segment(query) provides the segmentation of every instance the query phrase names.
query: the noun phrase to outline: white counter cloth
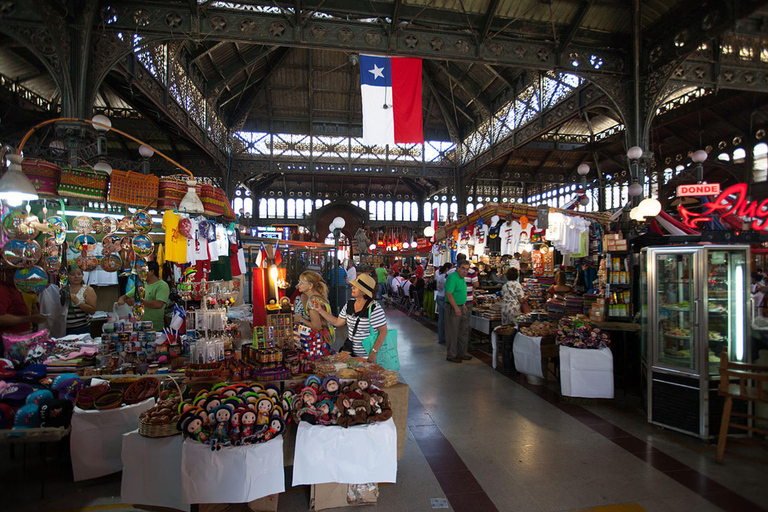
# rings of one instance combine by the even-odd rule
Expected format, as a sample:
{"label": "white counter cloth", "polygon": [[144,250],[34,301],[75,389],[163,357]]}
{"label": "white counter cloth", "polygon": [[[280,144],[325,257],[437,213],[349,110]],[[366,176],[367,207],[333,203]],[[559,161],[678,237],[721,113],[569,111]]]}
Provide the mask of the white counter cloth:
{"label": "white counter cloth", "polygon": [[293,486],[311,484],[335,483],[361,484],[373,482],[380,483],[396,483],[397,469],[397,433],[394,421],[390,419],[384,422],[349,427],[311,425],[303,421],[299,423],[296,441],[293,476]]}
{"label": "white counter cloth", "polygon": [[285,483],[283,453],[283,437],[278,437],[268,442],[249,445],[224,447],[217,451],[211,451],[211,446],[188,439],[184,441],[182,448],[181,469],[181,479],[182,497],[185,502],[197,504],[210,503],[246,503],[273,494],[285,492]]}
{"label": "white counter cloth", "polygon": [[583,349],[561,346],[559,350],[560,360],[561,393],[565,396],[591,398],[614,398],[614,391],[613,360],[611,350],[606,347],[599,349]]}
{"label": "white counter cloth", "polygon": [[143,437],[135,430],[123,435],[122,461],[123,465],[121,499],[123,503],[169,508],[186,511],[190,511],[190,504],[183,501],[181,490],[181,464],[183,439],[181,435],[159,438],[151,438]]}
{"label": "white counter cloth", "polygon": [[123,435],[138,428],[138,418],[141,413],[150,408],[156,403],[153,397],[140,403],[110,410],[85,410],[75,407],[71,422],[70,449],[74,480],[79,481],[98,477],[121,471],[123,467],[122,456]]}
{"label": "white counter cloth", "polygon": [[545,378],[542,370],[541,347],[541,337],[529,337],[518,332],[515,337],[513,343],[513,351],[516,369],[519,373]]}

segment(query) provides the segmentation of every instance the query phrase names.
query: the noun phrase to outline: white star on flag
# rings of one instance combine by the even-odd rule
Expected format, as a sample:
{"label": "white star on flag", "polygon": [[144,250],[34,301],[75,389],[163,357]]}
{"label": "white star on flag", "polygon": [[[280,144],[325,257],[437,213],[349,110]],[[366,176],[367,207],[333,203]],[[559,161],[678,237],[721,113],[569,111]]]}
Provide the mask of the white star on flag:
{"label": "white star on flag", "polygon": [[379,67],[375,64],[374,64],[373,68],[368,71],[374,75],[374,79],[380,78],[384,78],[384,77],[383,73],[384,69],[383,67]]}

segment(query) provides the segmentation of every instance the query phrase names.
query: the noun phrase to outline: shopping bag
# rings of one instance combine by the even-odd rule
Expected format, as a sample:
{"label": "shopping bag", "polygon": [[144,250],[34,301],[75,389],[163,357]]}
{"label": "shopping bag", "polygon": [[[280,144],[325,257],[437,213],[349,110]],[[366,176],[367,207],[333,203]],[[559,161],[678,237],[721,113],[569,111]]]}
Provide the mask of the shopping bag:
{"label": "shopping bag", "polygon": [[[397,344],[397,330],[388,330],[386,338],[377,353],[376,363],[386,369],[394,371],[399,371],[400,365]],[[363,347],[369,355],[378,337],[378,331],[374,330],[369,321],[370,333],[362,342]],[[371,317],[372,304],[369,308],[369,320]]]}

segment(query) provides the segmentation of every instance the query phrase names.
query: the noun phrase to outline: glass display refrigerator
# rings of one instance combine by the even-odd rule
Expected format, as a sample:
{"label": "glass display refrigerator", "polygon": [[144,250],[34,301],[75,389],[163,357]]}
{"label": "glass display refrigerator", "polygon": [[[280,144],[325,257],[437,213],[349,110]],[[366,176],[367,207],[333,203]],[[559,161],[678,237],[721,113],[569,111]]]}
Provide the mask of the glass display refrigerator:
{"label": "glass display refrigerator", "polygon": [[718,395],[720,357],[722,348],[726,347],[730,361],[748,362],[752,307],[749,289],[749,246],[705,245],[646,247],[641,253],[642,342],[643,366],[645,386],[643,396],[649,422],[706,439],[718,435],[723,402]]}

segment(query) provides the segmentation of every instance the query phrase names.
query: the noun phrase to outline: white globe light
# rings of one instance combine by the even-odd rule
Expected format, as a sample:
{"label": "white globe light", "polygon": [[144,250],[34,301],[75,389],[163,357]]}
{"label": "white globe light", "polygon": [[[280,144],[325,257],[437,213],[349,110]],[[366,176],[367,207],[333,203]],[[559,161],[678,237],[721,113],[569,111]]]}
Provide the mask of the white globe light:
{"label": "white globe light", "polygon": [[647,198],[640,202],[637,208],[643,217],[654,217],[658,215],[661,211],[661,203],[657,199],[653,198]]}
{"label": "white globe light", "polygon": [[113,169],[110,164],[102,160],[98,161],[93,167],[94,170],[105,172],[111,175],[111,173]]}
{"label": "white globe light", "polygon": [[342,217],[336,217],[333,221],[333,223],[337,229],[343,229],[345,226],[345,219]]}
{"label": "white globe light", "polygon": [[630,160],[636,160],[642,157],[643,153],[643,149],[638,146],[634,146],[628,149],[627,155]]}
{"label": "white globe light", "polygon": [[[96,130],[99,131],[105,132],[109,131],[112,125],[111,120],[106,116],[100,114],[93,116],[91,121],[98,124],[93,125]],[[105,126],[99,126],[103,124]]]}
{"label": "white globe light", "polygon": [[154,152],[154,150],[148,146],[144,145],[141,145],[138,150],[140,155],[144,158],[149,158],[153,156]]}
{"label": "white globe light", "polygon": [[428,226],[426,227],[425,227],[423,232],[425,237],[430,237],[434,236],[435,232],[433,227],[432,226]]}
{"label": "white globe light", "polygon": [[376,249],[376,245],[374,244],[370,244],[368,248],[370,251],[374,251]]}
{"label": "white globe light", "polygon": [[691,160],[695,163],[702,163],[707,159],[708,155],[706,151],[702,150],[696,150],[691,156]]}
{"label": "white globe light", "polygon": [[632,208],[629,215],[630,219],[641,222],[645,219],[644,218],[640,212],[638,207],[633,207],[635,208]]}
{"label": "white globe light", "polygon": [[590,169],[588,165],[583,163],[577,167],[577,171],[580,176],[585,176],[589,173]]}
{"label": "white globe light", "polygon": [[629,186],[628,192],[631,197],[636,197],[642,195],[643,191],[643,186],[638,183],[634,183]]}
{"label": "white globe light", "polygon": [[587,205],[589,202],[589,197],[585,195],[584,195],[579,198],[579,203],[582,205]]}

